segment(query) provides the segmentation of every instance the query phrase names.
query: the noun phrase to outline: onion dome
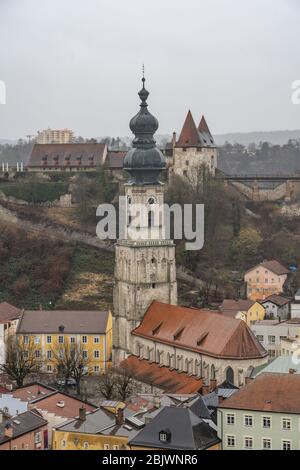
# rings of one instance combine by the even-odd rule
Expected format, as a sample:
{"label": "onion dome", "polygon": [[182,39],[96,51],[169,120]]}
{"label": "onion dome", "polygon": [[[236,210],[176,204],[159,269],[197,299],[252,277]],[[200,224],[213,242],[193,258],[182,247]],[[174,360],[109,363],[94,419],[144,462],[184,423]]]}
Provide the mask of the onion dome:
{"label": "onion dome", "polygon": [[154,139],[154,135],[159,126],[158,121],[148,110],[147,100],[149,93],[145,88],[145,79],[143,76],[142,80],[143,86],[138,94],[141,100],[140,111],[130,120],[130,128],[135,136],[132,144],[132,148],[128,151],[124,159],[123,169],[127,171],[130,175],[130,184],[152,184],[159,183],[159,175],[162,170],[166,168],[165,159],[161,151],[156,147],[156,143]]}

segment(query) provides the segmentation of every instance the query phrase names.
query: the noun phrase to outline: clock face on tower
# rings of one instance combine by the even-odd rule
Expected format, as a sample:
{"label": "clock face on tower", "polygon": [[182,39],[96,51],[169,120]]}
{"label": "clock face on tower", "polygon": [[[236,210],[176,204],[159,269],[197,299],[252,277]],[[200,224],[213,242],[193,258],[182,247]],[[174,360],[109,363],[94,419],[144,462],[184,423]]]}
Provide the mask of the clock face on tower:
{"label": "clock face on tower", "polygon": [[154,196],[150,196],[152,197],[149,197],[148,202],[149,205],[152,205],[156,203],[157,201],[155,197]]}

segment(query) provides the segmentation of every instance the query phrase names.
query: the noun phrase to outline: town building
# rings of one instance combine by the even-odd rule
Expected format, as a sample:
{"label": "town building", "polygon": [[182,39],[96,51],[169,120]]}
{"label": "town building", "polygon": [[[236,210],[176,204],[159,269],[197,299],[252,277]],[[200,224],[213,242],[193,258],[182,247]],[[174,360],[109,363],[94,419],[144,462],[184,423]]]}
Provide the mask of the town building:
{"label": "town building", "polygon": [[280,294],[284,291],[284,286],[288,278],[289,270],[283,266],[276,260],[269,261],[264,261],[249,270],[245,273],[244,278],[247,288],[247,298],[253,300],[264,300],[268,297],[274,294]]}
{"label": "town building", "polygon": [[280,295],[273,294],[265,299],[266,300],[261,301],[261,305],[265,308],[266,314],[266,319],[275,319],[284,320],[290,318],[290,307],[291,299]]}
{"label": "town building", "polygon": [[279,356],[274,359],[268,364],[264,366],[260,367],[254,368],[250,377],[252,380],[261,374],[266,373],[274,373],[287,374],[289,373],[300,374],[300,370],[299,351],[296,354],[296,359],[291,355]]}
{"label": "town building", "polygon": [[220,450],[220,441],[215,430],[210,427],[207,423],[196,415],[190,408],[182,407],[170,407],[166,406],[141,430],[129,441],[129,445],[132,450],[152,449],[165,450]]}
{"label": "town building", "polygon": [[51,129],[49,128],[42,131],[38,131],[37,135],[35,140],[37,144],[67,144],[72,143],[74,139],[74,132],[68,129]]}
{"label": "town building", "polygon": [[270,358],[276,357],[280,355],[282,347],[281,344],[282,339],[298,339],[300,332],[300,319],[291,319],[280,322],[279,320],[264,320],[251,325],[251,329],[256,336],[259,341],[262,345],[268,352]]}
{"label": "town building", "polygon": [[95,171],[105,163],[107,155],[107,147],[105,144],[93,142],[94,143],[84,143],[80,144],[75,143],[63,144],[35,144],[33,148],[26,167],[27,171],[34,172],[47,172],[64,171],[68,172],[87,171],[85,172]]}
{"label": "town building", "polygon": [[14,335],[21,315],[21,310],[6,302],[2,302],[0,305],[0,364],[4,364],[6,356],[6,351],[8,338],[12,335]]}
{"label": "town building", "polygon": [[252,325],[256,321],[264,320],[265,316],[265,309],[263,305],[256,301],[239,299],[237,300],[229,299],[225,299],[220,306],[219,309],[223,315],[233,318],[240,319],[246,322],[248,326]]}
{"label": "town building", "polygon": [[165,151],[166,158],[168,163],[169,173],[170,177],[174,174],[188,179],[193,185],[195,182],[200,170],[204,167],[208,170],[210,174],[214,176],[217,166],[217,148],[213,137],[210,131],[204,116],[203,115],[198,127],[196,125],[190,110],[187,115],[178,140],[176,140],[176,134],[173,133],[172,142],[167,144]]}
{"label": "town building", "polygon": [[300,378],[298,374],[263,373],[251,381],[243,388],[219,405],[217,422],[218,426],[218,436],[222,443],[222,450],[300,450],[299,431],[300,409]]}
{"label": "town building", "polygon": [[281,338],[280,345],[280,352],[281,356],[292,356],[296,357],[296,361],[298,361],[300,353],[300,342],[299,338]]}
{"label": "town building", "polygon": [[[158,214],[164,202],[164,194],[163,185],[159,180],[159,175],[165,167],[165,160],[163,155],[157,147],[153,136],[158,128],[158,121],[148,110],[147,99],[149,94],[145,87],[145,78],[143,78],[143,85],[139,95],[141,100],[140,111],[130,120],[130,128],[134,135],[133,146],[126,154],[123,167],[130,177],[129,181],[125,185],[126,207],[126,222],[125,233],[117,240],[115,255],[115,281],[113,297],[114,305],[114,323],[113,327],[114,335],[114,361],[117,365],[132,352],[132,342],[131,331],[138,325],[150,303],[154,299],[173,304],[177,304],[177,292],[175,246],[174,242],[165,237],[165,224]],[[139,231],[132,222],[134,218],[133,211],[137,204],[143,204],[144,209],[143,220]]]}
{"label": "town building", "polygon": [[[142,419],[144,414],[151,415],[151,410],[147,410],[141,413],[126,409],[124,403],[115,401],[103,401],[100,408],[90,413],[86,412],[86,408],[81,408],[79,417],[67,423],[57,427],[53,432],[53,450],[129,450],[128,441],[138,433],[141,428],[145,426],[145,421]],[[155,414],[158,411],[155,405],[152,410]]]}
{"label": "town building", "polygon": [[[44,450],[49,448],[50,444],[48,438],[47,421],[33,411],[26,411],[11,419],[0,422],[0,450]],[[0,418],[2,419],[2,414],[0,414]]]}
{"label": "town building", "polygon": [[[140,324],[132,332],[132,356],[122,362],[122,367],[129,367],[137,378],[141,377],[140,373],[141,361],[146,361],[162,370],[159,375],[163,381],[165,367],[181,374],[185,373],[194,379],[198,377],[203,380],[203,385],[209,385],[211,380],[219,384],[226,380],[237,386],[243,386],[249,372],[253,367],[266,363],[268,359],[266,351],[261,345],[244,321],[227,317],[217,312],[187,308],[153,301],[147,310]],[[163,386],[168,387],[168,383]]]}
{"label": "town building", "polygon": [[300,289],[298,289],[290,306],[290,314],[291,318],[300,318]]}
{"label": "town building", "polygon": [[60,350],[68,352],[68,348],[76,347],[86,360],[88,374],[97,374],[105,372],[111,364],[112,358],[112,316],[110,311],[101,312],[99,311],[49,311],[41,310],[39,311],[24,311],[20,320],[16,333],[18,338],[22,341],[24,345],[33,345],[37,359],[41,361],[43,372],[51,373],[56,372],[56,368],[57,362],[55,358]]}

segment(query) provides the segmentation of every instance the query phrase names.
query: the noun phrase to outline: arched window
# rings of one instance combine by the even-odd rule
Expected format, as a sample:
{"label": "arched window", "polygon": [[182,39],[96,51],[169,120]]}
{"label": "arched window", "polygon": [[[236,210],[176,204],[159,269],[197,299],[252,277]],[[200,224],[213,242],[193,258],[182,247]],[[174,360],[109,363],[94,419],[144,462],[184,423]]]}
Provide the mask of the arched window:
{"label": "arched window", "polygon": [[231,382],[229,383],[234,384],[234,373],[233,369],[229,366],[226,371],[226,381]]}
{"label": "arched window", "polygon": [[215,371],[215,367],[213,363],[211,366],[210,378],[211,380],[215,380],[216,376]]}
{"label": "arched window", "polygon": [[150,210],[149,212],[148,210],[148,228],[150,228],[154,226],[154,212]]}

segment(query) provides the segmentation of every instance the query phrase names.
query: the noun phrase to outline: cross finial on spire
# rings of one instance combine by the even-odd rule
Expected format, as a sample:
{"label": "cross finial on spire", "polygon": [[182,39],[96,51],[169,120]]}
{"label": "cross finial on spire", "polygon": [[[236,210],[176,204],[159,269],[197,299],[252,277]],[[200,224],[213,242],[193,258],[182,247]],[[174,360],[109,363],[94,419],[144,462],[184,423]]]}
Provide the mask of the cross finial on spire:
{"label": "cross finial on spire", "polygon": [[145,68],[143,63],[142,68],[142,78],[143,86],[144,88],[145,78]]}

